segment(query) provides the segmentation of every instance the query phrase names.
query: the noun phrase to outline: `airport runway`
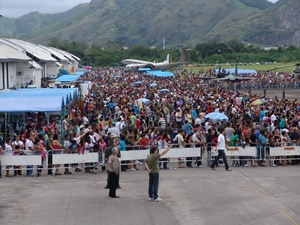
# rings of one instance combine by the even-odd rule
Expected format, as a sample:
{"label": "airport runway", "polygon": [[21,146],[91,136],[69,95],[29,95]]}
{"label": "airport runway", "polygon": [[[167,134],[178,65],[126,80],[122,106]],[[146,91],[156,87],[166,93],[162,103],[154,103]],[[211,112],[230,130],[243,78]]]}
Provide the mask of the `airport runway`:
{"label": "airport runway", "polygon": [[52,176],[44,175],[38,178],[25,176],[9,178],[3,177],[0,181],[0,225],[97,225],[101,224],[122,225],[235,225],[248,224],[295,225],[300,224],[300,166],[288,166],[280,167],[233,168],[233,172],[228,172],[223,168],[218,168],[214,171],[207,167],[199,168],[188,168],[173,170],[163,170],[160,174],[160,197],[164,200],[160,202],[148,202],[147,195],[148,176],[145,170],[122,172],[120,182],[122,189],[118,189],[116,193],[122,197],[118,199],[108,198],[108,190],[103,188],[106,184],[106,174],[102,172],[95,174],[75,173],[69,176]]}

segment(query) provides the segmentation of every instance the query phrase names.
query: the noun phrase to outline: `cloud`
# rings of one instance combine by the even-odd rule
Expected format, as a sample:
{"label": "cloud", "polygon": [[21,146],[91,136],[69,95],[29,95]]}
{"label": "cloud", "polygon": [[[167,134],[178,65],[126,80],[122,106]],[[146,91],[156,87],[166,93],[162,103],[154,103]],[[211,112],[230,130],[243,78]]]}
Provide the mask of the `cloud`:
{"label": "cloud", "polygon": [[18,17],[31,12],[37,11],[43,13],[51,13],[62,12],[72,8],[73,7],[79,4],[84,3],[90,2],[90,0],[52,0],[48,1],[38,0],[0,0],[0,14],[7,17],[14,18]]}

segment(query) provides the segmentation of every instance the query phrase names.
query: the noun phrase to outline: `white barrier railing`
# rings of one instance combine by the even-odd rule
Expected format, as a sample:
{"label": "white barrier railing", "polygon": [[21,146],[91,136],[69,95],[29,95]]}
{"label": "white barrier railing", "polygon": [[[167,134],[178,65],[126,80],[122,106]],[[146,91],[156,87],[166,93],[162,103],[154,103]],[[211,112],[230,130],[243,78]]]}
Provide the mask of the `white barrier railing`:
{"label": "white barrier railing", "polygon": [[[271,147],[265,146],[264,148],[265,152],[268,147],[269,149],[269,155],[270,157],[283,156],[300,156],[300,146],[293,146],[275,147]],[[225,149],[226,156],[232,156],[239,157],[243,156],[248,157],[246,156],[255,157],[257,153],[257,147],[253,147],[247,146],[245,147],[229,147],[226,151]],[[216,156],[218,155],[218,151],[216,147],[212,147],[212,156]]]}
{"label": "white barrier railing", "polygon": [[[175,148],[171,149],[163,156],[160,158],[175,158],[196,157],[200,157],[201,155],[201,153],[200,148]],[[149,149],[145,149],[147,150],[137,150],[125,151],[121,151],[121,159],[122,161],[133,160],[142,160],[147,158],[147,154],[148,156],[150,154]],[[164,150],[165,149],[160,149],[160,152]]]}
{"label": "white barrier railing", "polygon": [[[245,148],[241,147],[228,147],[227,151],[226,149],[225,152],[226,156],[230,156],[239,157],[243,156],[247,157],[247,156],[251,157],[255,157],[257,152],[257,148],[255,147],[246,146]],[[218,151],[216,147],[212,147],[212,151],[211,154],[212,156],[216,156],[218,155]]]}
{"label": "white barrier railing", "polygon": [[1,165],[4,166],[18,166],[35,165],[42,165],[42,160],[41,156],[35,155],[25,156],[27,155],[12,156],[8,156],[2,155],[4,156],[0,156]]}
{"label": "white barrier railing", "polygon": [[299,156],[300,154],[300,146],[286,146],[284,147],[276,147],[270,148],[270,156]]}
{"label": "white barrier railing", "polygon": [[[92,153],[82,154],[57,154],[52,155],[52,165],[59,164],[86,163],[98,163],[98,153],[93,151]],[[35,166],[42,165],[42,160],[41,156],[37,155],[28,156],[24,155],[14,156],[7,156],[1,155],[0,158],[2,168],[5,166],[22,166],[33,165]],[[201,152],[200,147],[196,148],[173,148],[168,151],[162,158],[176,158],[197,157],[201,157]],[[257,147],[245,146],[247,147],[230,147],[225,152],[228,157],[239,157],[243,156],[247,157],[256,157],[257,151]],[[269,157],[282,156],[300,156],[300,146],[286,146],[284,147],[270,147]],[[141,160],[146,159],[149,154],[149,149],[144,150],[139,150],[121,151],[121,156],[120,160],[124,161],[137,160]],[[218,152],[216,147],[211,147],[211,156],[217,156]],[[160,149],[161,152],[164,149]]]}
{"label": "white barrier railing", "polygon": [[56,154],[52,155],[52,164],[63,164],[80,163],[94,163],[98,162],[98,153],[94,152],[90,153],[84,154]]}

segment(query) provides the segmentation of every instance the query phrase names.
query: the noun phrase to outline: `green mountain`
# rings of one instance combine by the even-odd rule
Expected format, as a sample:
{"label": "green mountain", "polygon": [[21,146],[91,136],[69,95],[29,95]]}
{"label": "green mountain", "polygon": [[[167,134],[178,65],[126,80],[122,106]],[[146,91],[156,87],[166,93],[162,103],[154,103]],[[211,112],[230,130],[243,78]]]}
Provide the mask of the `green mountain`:
{"label": "green mountain", "polygon": [[279,0],[275,5],[265,0],[163,0],[93,0],[89,3],[81,4],[66,12],[53,14],[43,14],[36,12],[31,13],[15,19],[5,18],[0,18],[0,35],[19,38],[37,43],[48,44],[50,38],[56,38],[62,40],[79,41],[91,44],[98,44],[105,46],[111,43],[119,43],[125,46],[129,46],[141,44],[160,47],[165,38],[167,47],[176,47],[183,44],[193,46],[199,43],[211,41],[225,41],[234,39],[252,43],[268,45],[300,45],[300,16],[299,12],[300,6],[300,0]]}

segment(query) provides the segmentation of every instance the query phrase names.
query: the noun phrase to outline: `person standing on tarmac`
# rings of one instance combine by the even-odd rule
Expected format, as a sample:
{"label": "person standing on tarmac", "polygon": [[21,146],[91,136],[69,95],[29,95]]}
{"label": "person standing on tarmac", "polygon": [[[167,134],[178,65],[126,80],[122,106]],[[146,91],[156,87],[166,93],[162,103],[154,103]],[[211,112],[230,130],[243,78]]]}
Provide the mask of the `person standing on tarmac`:
{"label": "person standing on tarmac", "polygon": [[156,146],[152,146],[150,150],[150,154],[145,161],[145,166],[149,174],[149,178],[148,195],[148,200],[158,202],[162,200],[163,199],[160,199],[158,195],[159,177],[159,158],[166,154],[171,148],[169,147],[162,152],[160,153],[158,153],[158,149]]}
{"label": "person standing on tarmac", "polygon": [[112,155],[109,156],[107,165],[107,169],[109,172],[109,197],[114,198],[118,198],[120,197],[116,195],[116,191],[118,184],[118,179],[120,172],[120,167],[121,169],[119,158],[118,160],[119,151],[117,147],[114,147],[112,150]]}
{"label": "person standing on tarmac", "polygon": [[225,147],[227,150],[227,147],[225,139],[225,129],[222,127],[219,128],[219,133],[220,133],[218,137],[217,143],[218,155],[212,164],[211,167],[213,170],[216,170],[215,166],[217,165],[219,159],[222,157],[223,161],[224,162],[226,171],[232,171],[229,167],[228,163],[227,162],[225,151]]}

